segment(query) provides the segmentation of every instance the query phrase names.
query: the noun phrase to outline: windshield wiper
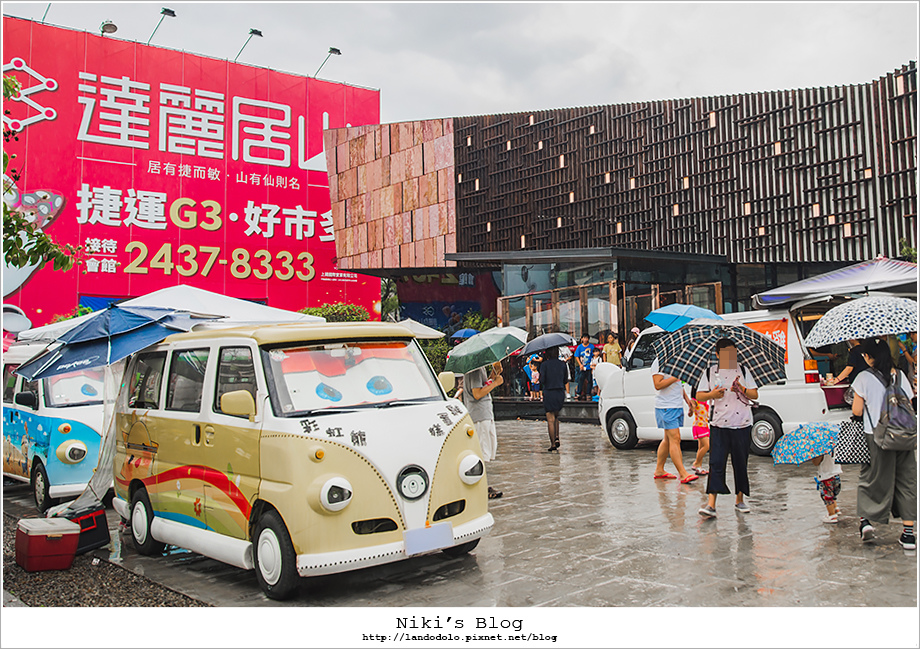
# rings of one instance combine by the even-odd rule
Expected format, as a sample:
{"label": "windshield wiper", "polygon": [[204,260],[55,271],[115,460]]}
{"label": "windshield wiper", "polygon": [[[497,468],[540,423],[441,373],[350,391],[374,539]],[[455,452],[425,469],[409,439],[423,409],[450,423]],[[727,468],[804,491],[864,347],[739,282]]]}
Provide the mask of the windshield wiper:
{"label": "windshield wiper", "polygon": [[440,399],[437,397],[427,397],[421,398],[389,401],[374,406],[379,409],[399,406],[412,405],[434,401]]}
{"label": "windshield wiper", "polygon": [[317,416],[327,414],[336,414],[346,412],[353,412],[362,409],[362,406],[344,406],[342,407],[333,407],[303,411],[292,413],[292,416],[298,417]]}

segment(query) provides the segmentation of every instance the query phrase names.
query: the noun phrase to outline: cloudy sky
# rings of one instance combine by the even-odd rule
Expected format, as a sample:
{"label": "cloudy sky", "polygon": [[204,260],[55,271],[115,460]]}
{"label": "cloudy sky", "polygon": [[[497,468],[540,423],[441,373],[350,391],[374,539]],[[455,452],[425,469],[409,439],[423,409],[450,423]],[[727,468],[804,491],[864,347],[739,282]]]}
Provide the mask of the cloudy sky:
{"label": "cloudy sky", "polygon": [[[52,3],[46,21],[53,24],[97,32],[103,19],[118,24],[116,37],[146,42],[157,23],[162,1],[179,15],[165,20],[152,44],[231,60],[247,38],[249,28],[261,29],[265,38],[251,40],[239,62],[313,76],[331,45],[340,49],[344,55],[330,58],[320,77],[381,89],[383,122],[746,92],[868,82],[918,57],[918,5],[914,3],[583,3],[445,3],[365,4],[181,3],[165,0],[155,3]],[[40,20],[49,4],[4,2],[3,14]]]}

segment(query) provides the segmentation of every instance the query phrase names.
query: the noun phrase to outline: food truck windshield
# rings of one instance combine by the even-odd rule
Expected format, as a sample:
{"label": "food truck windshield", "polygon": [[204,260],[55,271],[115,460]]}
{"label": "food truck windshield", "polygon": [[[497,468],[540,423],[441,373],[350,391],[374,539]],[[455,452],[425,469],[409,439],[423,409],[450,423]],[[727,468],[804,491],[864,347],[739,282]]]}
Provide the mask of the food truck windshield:
{"label": "food truck windshield", "polygon": [[44,380],[46,407],[61,407],[95,405],[103,403],[103,376],[101,370],[79,370],[74,372],[63,374]]}
{"label": "food truck windshield", "polygon": [[298,416],[338,412],[361,408],[398,406],[427,401],[440,401],[445,398],[420,349],[414,341],[366,341],[362,342],[342,342],[304,346],[276,347],[262,352],[267,361],[272,404],[276,414],[282,416]]}

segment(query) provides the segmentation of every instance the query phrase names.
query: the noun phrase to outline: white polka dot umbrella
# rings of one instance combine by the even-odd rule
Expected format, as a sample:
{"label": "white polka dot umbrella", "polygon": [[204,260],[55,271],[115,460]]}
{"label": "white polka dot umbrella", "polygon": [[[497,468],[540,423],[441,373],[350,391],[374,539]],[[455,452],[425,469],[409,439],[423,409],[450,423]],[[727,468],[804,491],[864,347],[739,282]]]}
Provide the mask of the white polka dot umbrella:
{"label": "white polka dot umbrella", "polygon": [[815,348],[852,339],[863,339],[895,334],[907,333],[917,330],[917,319],[918,315],[917,302],[910,299],[885,296],[871,296],[856,299],[830,309],[817,323],[806,338],[805,343],[807,347]]}

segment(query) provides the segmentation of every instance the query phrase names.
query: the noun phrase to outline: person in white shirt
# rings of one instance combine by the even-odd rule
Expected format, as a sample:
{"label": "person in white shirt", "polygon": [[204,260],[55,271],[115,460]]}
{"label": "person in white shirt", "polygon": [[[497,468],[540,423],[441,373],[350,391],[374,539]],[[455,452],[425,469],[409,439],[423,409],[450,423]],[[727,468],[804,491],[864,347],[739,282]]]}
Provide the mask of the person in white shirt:
{"label": "person in white shirt", "polygon": [[699,478],[696,474],[691,474],[685,469],[682,459],[679,428],[684,420],[684,409],[685,397],[682,385],[678,378],[665,374],[659,370],[659,362],[656,357],[651,367],[653,382],[656,390],[655,411],[657,425],[664,430],[664,436],[658,448],[656,469],[654,475],[654,479],[674,479],[678,477],[665,471],[665,463],[669,455],[679,475],[681,483],[686,484]]}
{"label": "person in white shirt", "polygon": [[840,475],[842,471],[839,465],[835,463],[833,453],[832,452],[812,458],[812,462],[817,468],[817,474],[815,478],[817,489],[826,507],[827,514],[823,519],[823,523],[837,524],[839,511],[836,500],[841,488],[841,482]]}
{"label": "person in white shirt", "polygon": [[750,487],[747,469],[753,420],[752,403],[759,395],[757,386],[749,370],[738,367],[736,343],[724,337],[715,344],[719,361],[718,365],[708,368],[699,382],[696,399],[700,401],[713,401],[710,414],[710,471],[707,485],[708,503],[699,509],[699,514],[705,518],[714,518],[716,514],[716,498],[718,494],[731,494],[726,482],[727,461],[730,454],[732,464],[736,499],[735,510],[741,513],[750,513],[750,508],[744,501],[744,495],[749,495]]}
{"label": "person in white shirt", "polygon": [[914,527],[917,504],[917,463],[916,450],[897,451],[880,449],[874,440],[873,431],[881,418],[886,389],[891,382],[896,380],[907,397],[913,396],[913,388],[904,373],[893,367],[889,346],[885,341],[869,340],[861,344],[863,357],[870,368],[858,374],[852,385],[854,393],[852,412],[857,417],[862,416],[871,459],[871,463],[862,465],[857,490],[857,508],[860,519],[859,531],[863,541],[871,540],[875,534],[872,522],[887,523],[890,515],[902,518],[903,530],[899,543],[907,550],[917,549]]}

